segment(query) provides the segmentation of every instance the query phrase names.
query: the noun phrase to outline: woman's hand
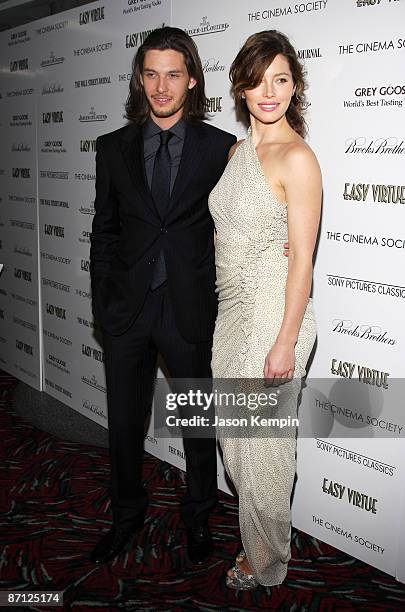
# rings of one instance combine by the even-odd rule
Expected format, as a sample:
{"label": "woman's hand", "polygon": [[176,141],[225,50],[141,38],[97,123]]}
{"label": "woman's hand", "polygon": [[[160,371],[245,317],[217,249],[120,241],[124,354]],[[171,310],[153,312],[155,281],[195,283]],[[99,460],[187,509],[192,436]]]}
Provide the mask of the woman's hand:
{"label": "woman's hand", "polygon": [[295,366],[295,352],[293,343],[285,343],[277,340],[266,356],[263,370],[264,378],[274,384],[281,384],[293,378]]}

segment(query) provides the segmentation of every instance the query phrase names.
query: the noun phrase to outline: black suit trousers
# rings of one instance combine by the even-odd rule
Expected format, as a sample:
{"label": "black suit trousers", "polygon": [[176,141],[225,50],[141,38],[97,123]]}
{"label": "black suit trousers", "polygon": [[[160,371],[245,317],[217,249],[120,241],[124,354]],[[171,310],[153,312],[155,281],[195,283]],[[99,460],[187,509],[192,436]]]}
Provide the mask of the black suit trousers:
{"label": "black suit trousers", "polygon": [[[147,293],[143,307],[132,325],[122,335],[114,336],[104,332],[103,337],[106,373],[111,470],[111,494],[114,524],[129,525],[147,510],[148,499],[147,494],[142,484],[142,462],[145,424],[151,408],[156,371],[157,355],[161,354],[172,378],[211,378],[211,342],[189,343],[179,333],[175,320],[167,283],[159,288]],[[217,501],[216,443],[214,439],[184,438],[187,492],[181,503],[181,516],[187,527],[206,523],[210,511]]]}

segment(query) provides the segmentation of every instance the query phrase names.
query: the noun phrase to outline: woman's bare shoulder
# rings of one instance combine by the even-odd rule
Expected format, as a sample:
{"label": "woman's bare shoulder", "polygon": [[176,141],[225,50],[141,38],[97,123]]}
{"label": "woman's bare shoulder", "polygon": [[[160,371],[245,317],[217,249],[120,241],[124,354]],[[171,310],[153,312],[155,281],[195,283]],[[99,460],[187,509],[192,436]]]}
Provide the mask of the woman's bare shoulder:
{"label": "woman's bare shoulder", "polygon": [[295,165],[298,163],[303,164],[306,166],[318,166],[318,162],[315,154],[309,145],[301,138],[296,140],[295,140],[285,148],[284,157],[284,162],[288,165]]}
{"label": "woman's bare shoulder", "polygon": [[321,170],[316,156],[314,152],[308,144],[303,140],[292,143],[286,150],[281,168],[282,182],[285,189],[291,191],[297,187],[301,188],[310,185],[318,190],[321,190],[322,182]]}

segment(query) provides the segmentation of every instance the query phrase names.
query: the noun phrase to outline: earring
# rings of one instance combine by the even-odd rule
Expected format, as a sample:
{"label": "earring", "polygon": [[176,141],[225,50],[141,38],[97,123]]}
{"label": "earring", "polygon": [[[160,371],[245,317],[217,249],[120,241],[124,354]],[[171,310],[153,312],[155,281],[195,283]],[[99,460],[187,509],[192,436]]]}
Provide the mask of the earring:
{"label": "earring", "polygon": [[245,99],[245,95],[243,94],[241,94],[241,99]]}

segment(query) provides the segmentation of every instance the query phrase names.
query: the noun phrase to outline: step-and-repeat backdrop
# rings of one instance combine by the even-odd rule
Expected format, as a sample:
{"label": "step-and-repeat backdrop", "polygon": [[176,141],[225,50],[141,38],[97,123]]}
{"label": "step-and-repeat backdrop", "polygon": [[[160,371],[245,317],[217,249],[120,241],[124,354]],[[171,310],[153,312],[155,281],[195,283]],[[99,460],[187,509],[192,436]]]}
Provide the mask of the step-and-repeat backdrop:
{"label": "step-and-repeat backdrop", "polygon": [[[405,50],[404,3],[400,0],[323,0],[296,2],[287,0],[242,2],[205,0],[203,4],[180,0],[120,0],[93,3],[1,34],[0,138],[0,257],[4,267],[0,282],[0,366],[36,388],[41,389],[102,425],[107,426],[103,353],[99,331],[92,318],[89,273],[89,237],[94,210],[95,142],[97,136],[125,124],[124,111],[134,53],[150,31],[166,23],[186,29],[198,45],[206,78],[209,121],[241,138],[246,132],[237,122],[229,92],[228,67],[248,34],[266,29],[278,29],[290,37],[304,63],[309,83],[307,116],[310,142],[321,164],[324,181],[324,210],[315,270],[314,298],[318,327],[318,343],[300,408],[299,469],[293,507],[293,525],[405,581],[404,571],[405,525],[403,381],[405,370],[402,354],[405,341],[404,310],[405,299],[404,248],[405,185],[403,180],[405,83],[402,69]],[[146,441],[146,450],[184,469],[181,440],[155,439],[151,425]],[[219,475],[220,486],[227,491],[222,468]]]}
{"label": "step-and-repeat backdrop", "polygon": [[35,108],[37,81],[34,53],[35,43],[31,27],[24,27],[17,31],[7,31],[0,36],[1,64],[0,99],[0,263],[4,265],[0,277],[0,367],[36,388],[41,388],[42,367],[41,350],[42,335],[39,290],[38,217],[37,194],[37,122]]}

